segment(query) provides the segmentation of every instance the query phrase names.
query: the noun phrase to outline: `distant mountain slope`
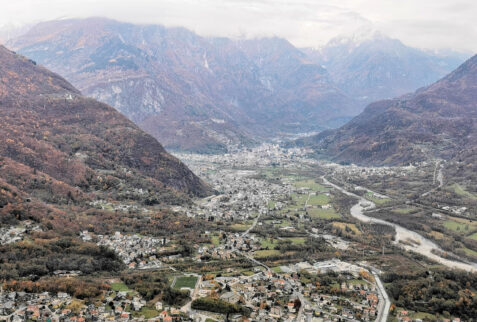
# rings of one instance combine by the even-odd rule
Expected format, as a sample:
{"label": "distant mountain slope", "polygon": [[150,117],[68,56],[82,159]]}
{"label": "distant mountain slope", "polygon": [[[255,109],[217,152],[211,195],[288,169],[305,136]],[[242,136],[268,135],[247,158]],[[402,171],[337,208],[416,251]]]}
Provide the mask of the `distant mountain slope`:
{"label": "distant mountain slope", "polygon": [[287,41],[277,37],[238,41],[235,43],[258,68],[260,82],[270,91],[270,98],[266,98],[270,104],[263,102],[264,112],[269,116],[262,119],[269,119],[267,125],[272,128],[295,133],[333,127],[343,124],[345,119],[357,114],[359,110],[355,101],[351,99],[333,83],[327,71],[318,64],[314,62],[306,55]]}
{"label": "distant mountain slope", "polygon": [[112,105],[170,148],[205,151],[223,151],[226,144],[244,142],[255,136],[273,136],[283,131],[304,131],[322,129],[332,120],[355,115],[359,112],[353,109],[353,101],[333,85],[325,70],[311,61],[302,53],[285,40],[276,38],[240,42],[223,38],[206,39],[182,28],[168,28],[150,25],[135,25],[99,18],[80,20],[65,20],[42,23],[34,27],[27,33],[9,42],[11,47],[64,76],[85,94]]}
{"label": "distant mountain slope", "polygon": [[396,99],[380,101],[369,105],[364,112],[345,125],[338,129],[324,132],[316,136],[301,140],[297,143],[313,147],[320,154],[331,156],[332,160],[364,164],[385,165],[402,164],[414,161],[424,160],[430,157],[439,157],[447,159],[455,158],[468,160],[468,164],[476,164],[477,152],[477,56],[474,56],[448,75],[437,82],[410,95]]}
{"label": "distant mountain slope", "polygon": [[[186,201],[188,196],[203,196],[209,193],[209,188],[183,164],[165,151],[159,143],[110,106],[81,96],[75,88],[62,78],[29,60],[0,46],[0,204],[0,214],[11,214],[16,211],[26,218],[46,215],[53,212],[62,212],[63,206],[80,207],[76,210],[92,207],[88,204],[96,199],[144,202],[148,204],[158,203],[174,203]],[[61,219],[53,224],[62,226]]]}
{"label": "distant mountain slope", "polygon": [[419,88],[431,84],[444,76],[459,66],[468,56],[456,53],[436,54],[409,47],[405,45],[398,40],[387,37],[376,31],[364,29],[349,37],[337,37],[333,39],[325,46],[319,50],[304,49],[304,51],[318,63],[324,65],[337,85],[349,95],[361,101],[363,106],[376,100],[393,98],[414,91]]}

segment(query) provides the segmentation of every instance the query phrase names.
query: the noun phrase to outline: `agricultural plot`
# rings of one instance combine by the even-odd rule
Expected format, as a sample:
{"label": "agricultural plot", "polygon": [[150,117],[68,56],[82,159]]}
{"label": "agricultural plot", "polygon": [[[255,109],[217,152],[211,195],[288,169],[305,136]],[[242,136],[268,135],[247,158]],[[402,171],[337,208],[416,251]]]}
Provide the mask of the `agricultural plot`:
{"label": "agricultural plot", "polygon": [[460,185],[456,183],[452,185],[449,188],[459,196],[465,198],[472,200],[477,200],[477,196],[467,191]]}
{"label": "agricultural plot", "polygon": [[345,232],[349,230],[349,231],[354,233],[356,235],[361,235],[361,231],[357,228],[355,224],[346,223],[340,222],[334,222],[331,224],[335,227],[339,228]]}
{"label": "agricultural plot", "polygon": [[311,208],[313,209],[307,209],[308,213],[312,219],[324,219],[329,220],[342,218],[340,214],[336,213],[334,209],[333,209]]}
{"label": "agricultural plot", "polygon": [[196,276],[180,276],[175,279],[175,282],[173,288],[176,289],[187,288],[194,289],[198,279]]}
{"label": "agricultural plot", "polygon": [[373,202],[377,205],[383,205],[389,202],[391,200],[388,198],[382,198],[376,197],[373,193],[369,192],[367,192],[364,197],[369,200]]}

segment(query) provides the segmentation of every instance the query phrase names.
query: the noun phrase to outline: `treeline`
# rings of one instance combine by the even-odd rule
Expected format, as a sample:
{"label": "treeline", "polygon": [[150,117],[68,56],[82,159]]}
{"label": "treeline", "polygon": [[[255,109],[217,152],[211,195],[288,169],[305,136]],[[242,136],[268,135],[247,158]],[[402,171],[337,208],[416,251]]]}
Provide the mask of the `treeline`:
{"label": "treeline", "polygon": [[49,292],[55,294],[59,292],[64,292],[77,298],[82,299],[92,299],[102,294],[106,290],[110,288],[108,285],[98,280],[91,279],[69,278],[46,278],[35,282],[31,281],[21,281],[13,280],[7,281],[2,284],[4,290],[9,291],[15,291],[19,292],[21,291],[29,293],[36,293]]}
{"label": "treeline", "polygon": [[224,314],[228,315],[229,314],[240,314],[246,316],[250,315],[250,310],[243,306],[236,304],[232,304],[222,300],[214,298],[208,297],[200,298],[193,301],[191,305],[192,309],[212,312]]}
{"label": "treeline", "polygon": [[476,294],[477,282],[477,274],[468,273],[460,271],[438,270],[436,271],[423,271],[418,273],[412,274],[388,273],[383,276],[383,282],[387,284],[388,293],[396,306],[418,311],[433,313],[438,313],[448,317],[452,315],[467,320],[477,317],[477,298]]}
{"label": "treeline", "polygon": [[177,290],[170,288],[168,279],[164,275],[163,273],[155,272],[124,272],[121,277],[121,280],[130,288],[136,291],[148,301],[154,298],[159,297],[161,300],[169,305],[180,306],[184,305],[189,299],[189,292]]}
{"label": "treeline", "polygon": [[26,241],[0,246],[0,280],[13,280],[25,277],[35,280],[43,276],[52,275],[54,271],[60,270],[71,271],[80,271],[84,274],[90,274],[100,272],[116,272],[123,269],[124,265],[114,252],[104,247],[100,247],[92,243],[86,243],[76,238],[68,237],[62,237],[64,238],[45,240],[37,238],[32,241]]}

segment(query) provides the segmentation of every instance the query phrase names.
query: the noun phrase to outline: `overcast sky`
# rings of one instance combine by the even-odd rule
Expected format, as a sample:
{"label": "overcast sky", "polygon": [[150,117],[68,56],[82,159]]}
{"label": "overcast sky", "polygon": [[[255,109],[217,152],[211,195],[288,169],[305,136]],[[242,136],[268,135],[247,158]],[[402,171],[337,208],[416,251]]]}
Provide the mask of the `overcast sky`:
{"label": "overcast sky", "polygon": [[156,23],[168,26],[184,26],[203,36],[252,37],[259,36],[278,36],[286,38],[298,47],[318,47],[336,35],[350,33],[363,26],[374,28],[413,47],[433,49],[450,49],[477,52],[477,0],[292,0],[53,0],[0,0],[0,25],[32,23],[47,20],[76,17],[103,16],[136,23]]}

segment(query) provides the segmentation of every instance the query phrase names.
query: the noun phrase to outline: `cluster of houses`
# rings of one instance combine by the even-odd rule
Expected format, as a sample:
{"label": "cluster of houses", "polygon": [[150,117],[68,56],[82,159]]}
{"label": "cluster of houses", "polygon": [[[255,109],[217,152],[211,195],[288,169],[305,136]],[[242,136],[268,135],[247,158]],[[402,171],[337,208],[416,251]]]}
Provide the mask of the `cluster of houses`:
{"label": "cluster of houses", "polygon": [[0,245],[8,244],[17,242],[23,240],[25,235],[33,231],[41,231],[41,228],[37,225],[30,221],[23,221],[19,226],[0,227]]}
{"label": "cluster of houses", "polygon": [[204,258],[209,257],[216,259],[229,260],[235,258],[240,255],[236,251],[248,252],[252,252],[256,250],[260,249],[260,242],[258,237],[253,234],[249,234],[245,235],[237,233],[227,233],[219,232],[223,239],[222,244],[218,246],[210,245],[197,246],[198,250],[197,258],[200,259]]}
{"label": "cluster of houses", "polygon": [[[139,207],[135,204],[117,204],[109,202],[105,200],[95,200],[91,202],[90,201],[90,205],[98,209],[107,210],[126,212],[135,212],[140,211],[145,212],[149,211],[145,208],[141,208]],[[146,193],[141,190],[143,189],[137,189],[140,195],[144,195]]]}
{"label": "cluster of houses", "polygon": [[213,184],[217,191],[221,192],[221,195],[209,198],[202,203],[195,205],[186,211],[189,216],[203,218],[209,221],[219,219],[230,221],[230,222],[250,219],[258,214],[263,214],[268,212],[268,201],[287,194],[291,193],[292,187],[283,185],[273,184],[262,180],[251,178],[255,173],[254,171],[232,171],[224,169],[217,169],[216,172],[208,174],[207,180]]}
{"label": "cluster of houses", "polygon": [[267,143],[263,143],[262,145],[251,148],[247,148],[229,149],[229,153],[218,155],[184,154],[179,153],[175,155],[182,160],[186,160],[189,167],[189,163],[212,163],[221,164],[226,163],[236,167],[272,166],[278,166],[297,165],[296,159],[301,158],[305,158],[311,151],[310,149],[300,148],[289,148],[291,149],[281,148],[279,144]]}
{"label": "cluster of houses", "polygon": [[[85,304],[74,299],[69,295],[61,292],[55,295],[46,292],[42,293],[8,292],[0,290],[0,321],[75,321],[79,322],[94,321],[112,321],[145,320],[142,316],[141,309],[146,306],[146,301],[139,295],[135,293],[109,291],[105,294],[100,303],[90,304]],[[155,302],[154,309],[160,313],[153,320],[166,322],[180,320],[181,312],[177,309],[163,306],[162,301]]]}
{"label": "cluster of houses", "polygon": [[83,231],[80,235],[84,241],[92,241],[96,240],[98,245],[107,247],[115,251],[129,268],[134,269],[144,269],[157,268],[163,266],[157,256],[159,248],[166,245],[169,241],[165,238],[157,238],[137,235],[123,234],[116,232],[113,236],[98,235],[94,236],[87,231]]}
{"label": "cluster of houses", "polygon": [[[220,277],[205,279],[201,282],[197,293],[199,297],[218,296],[221,300],[234,304],[240,304],[247,307],[251,310],[250,320],[255,321],[310,321],[314,319],[329,321],[339,318],[346,318],[350,320],[358,320],[371,321],[376,319],[379,299],[376,286],[373,281],[367,281],[360,277],[363,269],[359,266],[337,260],[318,262],[312,265],[306,262],[281,267],[282,273],[277,274],[267,270],[260,271],[250,276],[226,277]],[[301,276],[304,271],[313,274],[332,272],[338,273],[345,281],[338,285],[335,292],[327,295],[317,284],[305,283]]]}
{"label": "cluster of houses", "polygon": [[[288,153],[277,146],[269,144],[246,151],[218,156],[186,155],[180,156],[196,174],[204,178],[222,194],[208,198],[201,203],[196,204],[185,210],[188,216],[210,220],[223,219],[231,222],[247,220],[259,214],[264,214],[268,212],[268,201],[278,199],[282,196],[288,195],[295,191],[295,187],[290,184],[276,184],[260,178],[256,178],[257,172],[253,170],[237,170],[235,166],[242,166],[246,164],[253,164],[257,162],[262,165],[270,165],[270,156],[274,155],[278,159],[283,158],[287,161]],[[275,207],[283,206],[280,202]]]}
{"label": "cluster of houses", "polygon": [[0,320],[5,321],[30,321],[34,320],[39,321],[67,319],[72,316],[72,310],[67,308],[72,303],[72,298],[68,294],[59,292],[56,296],[48,293],[49,292],[39,293],[30,293],[10,291],[8,292],[1,289],[0,292]]}
{"label": "cluster of houses", "polygon": [[[398,322],[423,322],[423,320],[419,318],[412,318],[411,316],[411,312],[410,312],[406,310],[401,310],[397,312],[396,318]],[[461,319],[457,317],[450,319],[444,318],[439,321],[443,322],[461,322]]]}

